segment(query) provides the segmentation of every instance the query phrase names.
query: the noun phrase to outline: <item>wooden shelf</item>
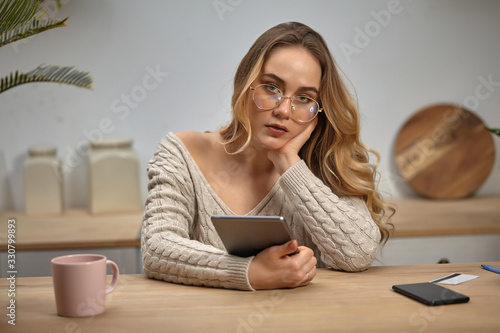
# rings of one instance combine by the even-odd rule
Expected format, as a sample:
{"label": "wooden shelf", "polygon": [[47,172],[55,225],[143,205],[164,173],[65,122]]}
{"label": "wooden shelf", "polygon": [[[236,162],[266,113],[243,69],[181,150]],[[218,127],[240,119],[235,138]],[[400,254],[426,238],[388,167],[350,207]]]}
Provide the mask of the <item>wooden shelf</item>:
{"label": "wooden shelf", "polygon": [[70,210],[61,215],[47,216],[38,216],[28,215],[23,212],[9,211],[0,212],[0,245],[2,249],[7,250],[7,221],[12,218],[16,220],[15,246],[17,250],[44,250],[90,248],[127,247],[140,247],[140,238],[139,234],[141,226],[143,211],[137,212],[117,214],[99,214],[94,215],[84,210]]}
{"label": "wooden shelf", "polygon": [[[143,211],[123,214],[105,214],[93,215],[83,210],[73,210],[57,216],[34,216],[19,212],[9,211],[0,213],[0,248],[7,249],[7,223],[9,218],[14,218],[16,222],[16,250],[49,250],[87,248],[140,247],[140,233]],[[500,234],[500,196],[491,196],[487,197],[476,197],[460,200],[452,200],[446,201],[419,199],[405,199],[393,200],[397,210],[392,220],[395,227],[394,237],[410,237],[458,235]]]}
{"label": "wooden shelf", "polygon": [[395,227],[394,237],[438,236],[451,235],[500,234],[500,195],[498,196],[478,197],[474,197],[458,200],[434,200],[411,198],[392,200],[396,207],[396,213],[393,217],[392,221]]}

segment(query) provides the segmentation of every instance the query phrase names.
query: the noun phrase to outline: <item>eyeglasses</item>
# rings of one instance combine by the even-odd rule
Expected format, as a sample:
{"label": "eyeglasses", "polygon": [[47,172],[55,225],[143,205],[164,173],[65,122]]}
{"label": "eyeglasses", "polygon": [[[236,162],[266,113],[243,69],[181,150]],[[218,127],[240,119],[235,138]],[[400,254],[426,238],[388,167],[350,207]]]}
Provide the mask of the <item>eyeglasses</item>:
{"label": "eyeglasses", "polygon": [[275,109],[280,105],[282,101],[288,98],[291,100],[291,109],[292,111],[291,118],[299,122],[303,123],[312,121],[316,117],[319,112],[323,112],[318,103],[313,99],[305,95],[301,95],[290,97],[283,96],[283,94],[279,88],[271,84],[260,84],[254,88],[250,87],[253,92],[253,100],[257,108],[265,111]]}

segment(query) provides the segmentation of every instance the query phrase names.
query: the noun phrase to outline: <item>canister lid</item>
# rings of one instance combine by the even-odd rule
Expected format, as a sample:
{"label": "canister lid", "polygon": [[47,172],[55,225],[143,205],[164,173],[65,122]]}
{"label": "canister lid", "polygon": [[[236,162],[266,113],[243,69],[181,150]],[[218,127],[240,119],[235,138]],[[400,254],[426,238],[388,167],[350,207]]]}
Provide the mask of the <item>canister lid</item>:
{"label": "canister lid", "polygon": [[106,138],[106,139],[91,141],[91,145],[92,149],[101,149],[122,148],[128,148],[132,147],[133,139],[131,138]]}
{"label": "canister lid", "polygon": [[31,146],[28,148],[28,152],[30,157],[39,157],[44,156],[51,157],[55,157],[57,153],[57,149],[55,146],[45,145],[34,145],[36,146]]}

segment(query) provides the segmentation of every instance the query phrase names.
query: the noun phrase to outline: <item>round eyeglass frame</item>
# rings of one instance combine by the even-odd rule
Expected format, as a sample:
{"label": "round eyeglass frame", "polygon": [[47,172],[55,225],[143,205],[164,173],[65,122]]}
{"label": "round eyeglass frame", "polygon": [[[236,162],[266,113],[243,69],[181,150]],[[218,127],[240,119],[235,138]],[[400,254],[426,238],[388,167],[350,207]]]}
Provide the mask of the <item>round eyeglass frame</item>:
{"label": "round eyeglass frame", "polygon": [[[306,98],[308,98],[317,104],[318,108],[317,112],[315,114],[311,119],[307,120],[302,120],[294,118],[294,113],[295,107],[293,103],[294,99],[300,96],[291,96],[293,97],[284,96],[281,90],[273,85],[267,84],[259,84],[254,88],[250,86],[250,90],[253,91],[252,99],[256,107],[261,110],[266,111],[272,110],[276,108],[286,99],[290,99],[291,103],[291,110],[292,108],[291,118],[296,121],[303,123],[307,123],[311,121],[315,118],[316,118],[319,113],[323,111],[318,102],[312,98],[308,97]],[[262,108],[258,106],[255,100],[255,93],[257,88],[261,87],[262,86],[272,86],[276,88],[278,90],[281,97],[278,102],[277,105],[271,108]]]}

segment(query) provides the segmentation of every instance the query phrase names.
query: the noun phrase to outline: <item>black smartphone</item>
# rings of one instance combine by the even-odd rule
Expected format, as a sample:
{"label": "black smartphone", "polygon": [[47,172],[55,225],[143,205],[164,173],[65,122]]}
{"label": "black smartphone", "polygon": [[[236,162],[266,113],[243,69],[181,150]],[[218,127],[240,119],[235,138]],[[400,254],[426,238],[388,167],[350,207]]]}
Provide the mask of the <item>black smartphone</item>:
{"label": "black smartphone", "polygon": [[469,301],[469,297],[431,282],[427,282],[423,283],[419,283],[396,285],[392,286],[393,290],[420,302],[430,306],[460,303],[465,303]]}

